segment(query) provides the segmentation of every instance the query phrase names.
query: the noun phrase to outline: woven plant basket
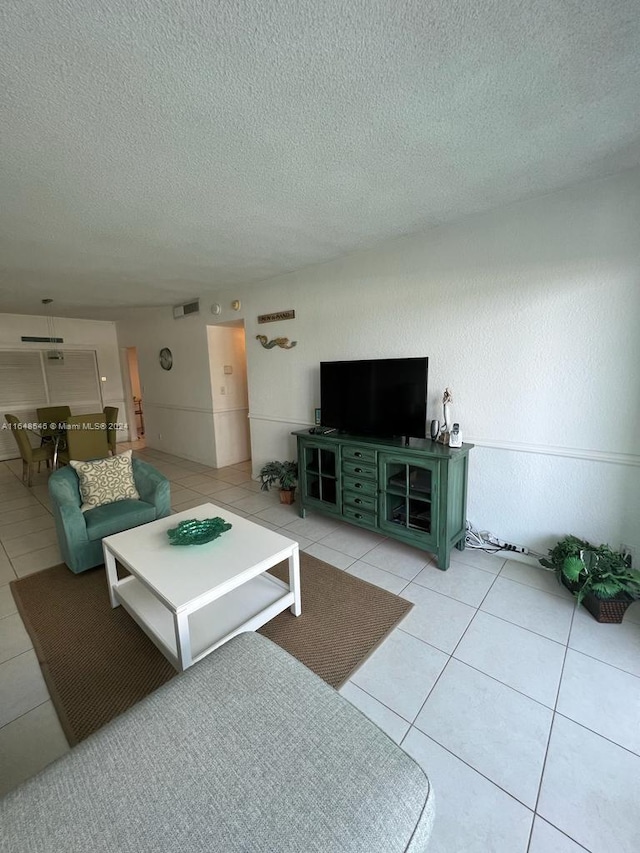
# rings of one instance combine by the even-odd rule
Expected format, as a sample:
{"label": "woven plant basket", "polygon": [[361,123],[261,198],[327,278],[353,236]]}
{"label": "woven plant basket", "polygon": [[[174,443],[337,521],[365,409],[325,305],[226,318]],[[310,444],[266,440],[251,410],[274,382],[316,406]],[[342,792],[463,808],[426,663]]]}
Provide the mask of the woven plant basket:
{"label": "woven plant basket", "polygon": [[579,589],[579,584],[566,578],[563,574],[559,574],[561,584],[565,586],[568,590],[574,594],[578,594],[577,593]]}
{"label": "woven plant basket", "polygon": [[[589,593],[584,596],[582,603],[583,605],[599,623],[621,623],[627,608],[635,601],[632,597],[625,595],[611,599],[600,599]],[[563,585],[573,593],[576,594],[579,588],[579,584],[571,581],[561,575],[561,581]]]}
{"label": "woven plant basket", "polygon": [[600,599],[593,595],[587,594],[583,599],[582,603],[585,607],[594,617],[599,623],[621,623],[628,607],[633,603],[634,599],[629,596],[620,597],[611,599]]}

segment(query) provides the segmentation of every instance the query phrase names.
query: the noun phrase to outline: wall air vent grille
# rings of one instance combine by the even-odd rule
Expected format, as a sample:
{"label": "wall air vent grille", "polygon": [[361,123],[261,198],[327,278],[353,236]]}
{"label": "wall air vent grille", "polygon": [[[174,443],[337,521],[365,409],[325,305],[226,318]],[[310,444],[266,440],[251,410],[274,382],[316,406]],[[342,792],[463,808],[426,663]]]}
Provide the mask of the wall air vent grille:
{"label": "wall air vent grille", "polygon": [[190,315],[199,314],[200,311],[199,300],[195,300],[173,307],[173,313],[174,319],[176,319]]}

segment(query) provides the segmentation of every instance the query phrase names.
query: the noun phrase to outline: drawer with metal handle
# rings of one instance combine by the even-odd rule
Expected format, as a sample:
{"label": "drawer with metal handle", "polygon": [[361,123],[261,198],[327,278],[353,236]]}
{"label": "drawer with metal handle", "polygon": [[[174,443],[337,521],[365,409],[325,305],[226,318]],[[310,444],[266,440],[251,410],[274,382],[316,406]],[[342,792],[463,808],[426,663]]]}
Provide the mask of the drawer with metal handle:
{"label": "drawer with metal handle", "polygon": [[357,462],[362,462],[371,464],[375,464],[376,458],[376,451],[373,449],[360,449],[347,446],[343,446],[342,455],[343,460],[347,460]]}
{"label": "drawer with metal handle", "polygon": [[356,477],[348,476],[343,476],[342,481],[343,492],[348,492],[373,496],[377,496],[377,482],[373,480],[360,479]]}
{"label": "drawer with metal handle", "polygon": [[351,507],[343,506],[343,514],[344,518],[360,525],[375,529],[377,528],[376,521],[376,514]]}
{"label": "drawer with metal handle", "polygon": [[377,475],[377,470],[375,465],[361,463],[343,460],[342,469],[344,475],[367,479],[376,479]]}
{"label": "drawer with metal handle", "polygon": [[377,508],[377,501],[376,497],[364,494],[363,493],[343,491],[343,505],[351,507],[358,510],[362,510],[375,513]]}

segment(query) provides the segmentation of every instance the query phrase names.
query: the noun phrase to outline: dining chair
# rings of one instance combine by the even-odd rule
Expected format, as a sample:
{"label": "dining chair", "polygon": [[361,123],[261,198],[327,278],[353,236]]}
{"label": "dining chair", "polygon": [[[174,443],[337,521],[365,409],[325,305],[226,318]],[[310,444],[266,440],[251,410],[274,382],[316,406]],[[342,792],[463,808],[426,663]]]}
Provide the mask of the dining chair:
{"label": "dining chair", "polygon": [[70,416],[68,420],[67,435],[67,449],[59,454],[60,462],[67,462],[71,460],[83,461],[93,459],[109,457],[109,448],[105,426],[105,417],[104,412]]}
{"label": "dining chair", "polygon": [[70,406],[54,406],[52,407],[41,407],[36,410],[38,422],[42,425],[40,429],[40,434],[42,438],[41,444],[52,442],[58,433],[63,429],[62,425],[66,423],[71,414]]}
{"label": "dining chair", "polygon": [[53,406],[51,407],[41,407],[36,409],[37,419],[40,425],[39,433],[41,437],[41,445],[52,444],[54,447],[54,468],[56,465],[58,454],[66,449],[66,423],[71,414],[70,406]]}
{"label": "dining chair", "polygon": [[24,428],[22,428],[22,423],[18,417],[12,414],[5,414],[5,418],[16,441],[22,460],[22,479],[30,488],[32,484],[32,479],[33,467],[37,463],[39,473],[42,460],[50,467],[54,452],[54,446],[53,442],[34,448],[31,444]]}
{"label": "dining chair", "polygon": [[116,424],[119,410],[117,407],[105,406],[103,410],[105,420],[107,425],[106,432],[108,445],[112,455],[116,455],[117,450],[116,449],[117,431],[114,426]]}

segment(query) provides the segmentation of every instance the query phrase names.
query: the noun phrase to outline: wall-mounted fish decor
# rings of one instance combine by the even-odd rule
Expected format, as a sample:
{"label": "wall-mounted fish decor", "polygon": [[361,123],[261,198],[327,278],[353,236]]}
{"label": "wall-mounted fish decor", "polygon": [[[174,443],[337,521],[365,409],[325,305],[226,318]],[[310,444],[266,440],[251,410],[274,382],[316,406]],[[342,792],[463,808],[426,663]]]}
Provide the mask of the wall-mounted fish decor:
{"label": "wall-mounted fish decor", "polygon": [[265,349],[271,349],[277,346],[284,349],[290,349],[296,346],[297,341],[289,341],[289,339],[285,337],[281,337],[270,340],[264,335],[257,335],[256,338]]}

